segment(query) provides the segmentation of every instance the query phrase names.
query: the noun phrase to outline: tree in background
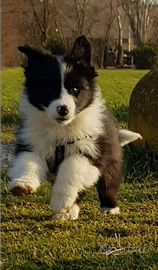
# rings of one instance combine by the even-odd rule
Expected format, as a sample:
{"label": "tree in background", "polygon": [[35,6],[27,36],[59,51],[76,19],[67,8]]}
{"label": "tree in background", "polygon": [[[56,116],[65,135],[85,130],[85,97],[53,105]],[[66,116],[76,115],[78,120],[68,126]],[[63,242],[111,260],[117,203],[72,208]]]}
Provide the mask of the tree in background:
{"label": "tree in background", "polygon": [[107,62],[108,54],[110,43],[110,36],[114,21],[116,16],[115,11],[116,13],[116,1],[114,0],[109,0],[111,1],[107,1],[104,8],[104,20],[103,29],[103,33],[99,42],[100,42],[100,45],[98,47],[99,53],[101,57],[100,58],[100,67],[103,68],[107,67]]}
{"label": "tree in background", "polygon": [[[129,39],[134,39],[135,45],[142,48],[142,44],[147,41],[154,42],[158,41],[158,16],[156,16],[158,9],[158,0],[107,0],[103,1],[89,0],[18,0],[14,1],[6,0],[2,4],[2,50],[6,64],[10,66],[10,62],[19,64],[20,57],[17,51],[17,45],[25,43],[36,46],[42,46],[50,50],[56,54],[62,54],[70,48],[75,38],[80,35],[86,35],[92,44],[92,60],[97,67],[105,68],[107,64],[115,66],[115,59],[117,54],[117,66],[122,66],[123,62],[123,48],[127,50],[127,46],[130,51],[130,46],[127,45]],[[133,37],[130,34],[129,28],[133,33]],[[8,15],[12,20],[8,20]],[[14,54],[14,61],[12,60]],[[8,59],[8,54],[10,55]]]}
{"label": "tree in background", "polygon": [[50,24],[50,16],[52,9],[52,2],[49,0],[43,0],[38,3],[34,0],[28,0],[31,6],[33,11],[34,19],[39,28],[40,34],[41,32],[41,36],[42,44],[44,45],[46,44],[49,37],[48,33]]}
{"label": "tree in background", "polygon": [[154,42],[158,42],[158,2],[156,8],[155,6],[156,9],[154,18],[152,26],[152,30],[150,36],[149,37],[150,41]]}
{"label": "tree in background", "polygon": [[128,18],[130,26],[133,32],[133,35],[136,46],[140,47],[139,46],[144,43],[147,42],[148,38],[149,30],[150,30],[156,15],[157,5],[156,6],[157,2],[156,0],[122,0],[122,6]]}
{"label": "tree in background", "polygon": [[20,17],[19,32],[20,32],[22,41],[36,46],[38,45],[45,46],[49,40],[49,36],[52,31],[54,31],[53,10],[53,5],[51,0],[38,0],[40,1],[32,0],[26,0],[28,7],[27,11],[22,13]]}
{"label": "tree in background", "polygon": [[71,46],[71,44],[75,38],[76,38],[81,35],[89,36],[90,37],[91,36],[91,32],[94,26],[98,21],[99,13],[100,13],[102,9],[98,7],[98,3],[94,1],[88,0],[68,0],[66,4],[62,6],[62,10],[61,8],[61,4],[62,0],[60,1],[54,0],[54,8],[55,12],[54,15],[56,27],[59,36],[62,43],[67,47]]}
{"label": "tree in background", "polygon": [[68,0],[65,4],[65,1],[61,0],[26,0],[29,4],[31,9],[29,13],[24,14],[21,18],[21,25],[20,30],[22,34],[23,39],[32,41],[32,37],[36,38],[36,42],[40,43],[41,45],[46,46],[50,41],[52,44],[52,39],[60,43],[67,49],[71,44],[74,39],[80,35],[89,35],[93,27],[98,20],[98,15],[102,8],[98,8],[98,3],[93,3],[89,0]]}
{"label": "tree in background", "polygon": [[116,3],[116,14],[118,29],[118,51],[116,64],[118,67],[122,67],[123,65],[123,42],[122,44],[123,40],[123,28],[125,23],[126,17],[124,13],[122,15],[122,4],[121,0],[117,0]]}

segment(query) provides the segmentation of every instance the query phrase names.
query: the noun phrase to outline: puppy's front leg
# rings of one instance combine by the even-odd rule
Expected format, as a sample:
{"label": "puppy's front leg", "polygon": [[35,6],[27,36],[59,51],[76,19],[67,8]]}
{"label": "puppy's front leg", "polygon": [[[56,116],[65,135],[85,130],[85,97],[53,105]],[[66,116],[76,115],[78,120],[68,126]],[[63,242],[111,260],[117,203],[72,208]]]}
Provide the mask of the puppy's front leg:
{"label": "puppy's front leg", "polygon": [[[77,208],[76,204],[76,200],[80,191],[84,190],[84,188],[92,186],[98,180],[99,174],[99,170],[94,166],[90,162],[86,157],[79,155],[73,155],[73,156],[66,158],[61,164],[59,168],[56,180],[52,190],[51,204],[51,208],[58,220],[59,219],[69,219],[67,218],[73,219],[77,219],[76,213],[72,213],[75,211],[79,213],[79,207]],[[75,215],[76,218],[73,218],[73,215]]]}
{"label": "puppy's front leg", "polygon": [[41,159],[39,155],[33,152],[28,152],[24,151],[15,156],[9,169],[8,174],[11,180],[10,185],[10,189],[14,195],[18,195],[19,196],[27,194],[34,193],[40,185],[40,184],[44,179],[45,181],[47,170],[47,166],[44,160]]}

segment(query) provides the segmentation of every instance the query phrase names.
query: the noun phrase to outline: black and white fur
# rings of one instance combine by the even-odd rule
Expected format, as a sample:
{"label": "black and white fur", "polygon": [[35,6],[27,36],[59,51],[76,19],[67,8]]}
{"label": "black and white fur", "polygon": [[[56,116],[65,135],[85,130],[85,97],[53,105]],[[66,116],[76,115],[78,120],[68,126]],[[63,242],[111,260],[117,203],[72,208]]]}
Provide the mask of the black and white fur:
{"label": "black and white fur", "polygon": [[106,109],[102,98],[100,89],[95,79],[97,74],[93,66],[91,66],[91,52],[90,45],[86,38],[83,36],[77,39],[70,54],[65,57],[54,57],[50,53],[37,50],[28,46],[22,47],[18,47],[20,51],[27,55],[28,60],[25,69],[25,75],[26,79],[24,89],[21,94],[20,107],[21,123],[17,132],[16,151],[12,164],[9,170],[10,181],[10,190],[16,195],[30,194],[36,191],[40,185],[47,177],[50,172],[50,168],[54,165],[56,147],[61,145],[65,148],[64,159],[57,169],[55,182],[52,188],[51,207],[55,219],[77,219],[79,212],[79,205],[80,195],[84,189],[96,184],[99,196],[101,213],[109,213],[114,214],[119,213],[119,208],[117,205],[115,196],[121,179],[122,163],[122,153],[121,144],[123,145],[141,137],[139,134],[124,130],[118,131],[114,119]]}

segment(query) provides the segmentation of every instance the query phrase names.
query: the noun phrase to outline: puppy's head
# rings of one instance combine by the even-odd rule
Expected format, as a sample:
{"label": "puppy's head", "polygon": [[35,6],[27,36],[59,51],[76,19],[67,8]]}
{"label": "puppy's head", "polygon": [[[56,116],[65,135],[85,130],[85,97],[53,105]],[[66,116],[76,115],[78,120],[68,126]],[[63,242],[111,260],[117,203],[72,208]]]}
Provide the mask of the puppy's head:
{"label": "puppy's head", "polygon": [[19,47],[19,51],[27,55],[28,59],[25,69],[26,82],[25,83],[27,95],[30,103],[39,110],[45,110],[48,117],[60,124],[66,125],[70,123],[78,114],[92,103],[94,98],[96,89],[95,78],[97,74],[93,66],[91,66],[91,51],[90,44],[83,35],[75,40],[71,53],[64,57],[56,57],[47,52],[40,51],[30,47],[29,46]]}

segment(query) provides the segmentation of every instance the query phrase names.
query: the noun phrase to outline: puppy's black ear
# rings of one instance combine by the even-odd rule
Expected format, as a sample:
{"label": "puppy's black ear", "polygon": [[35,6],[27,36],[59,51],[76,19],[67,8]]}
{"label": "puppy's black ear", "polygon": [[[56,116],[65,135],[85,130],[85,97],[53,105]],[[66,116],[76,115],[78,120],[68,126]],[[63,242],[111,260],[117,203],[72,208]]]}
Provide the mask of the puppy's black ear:
{"label": "puppy's black ear", "polygon": [[21,53],[23,53],[28,56],[28,60],[30,58],[34,59],[38,59],[39,57],[43,55],[42,51],[33,47],[29,46],[30,45],[27,45],[23,46],[19,46],[18,49]]}
{"label": "puppy's black ear", "polygon": [[43,64],[46,59],[50,58],[51,53],[43,50],[41,48],[37,49],[28,45],[24,45],[26,46],[19,46],[18,49],[21,53],[24,53],[27,57],[27,65],[25,62],[25,67],[33,68]]}
{"label": "puppy's black ear", "polygon": [[19,46],[18,49],[21,53],[24,53],[27,57],[27,65],[28,67],[32,67],[36,65],[39,61],[39,60],[41,57],[41,53],[36,49],[28,45],[24,45],[26,46]]}
{"label": "puppy's black ear", "polygon": [[33,52],[33,50],[30,46],[26,45],[24,46],[19,46],[18,49],[20,52],[25,54],[28,55]]}
{"label": "puppy's black ear", "polygon": [[71,55],[75,60],[75,58],[79,60],[83,60],[81,61],[88,63],[86,64],[90,64],[91,58],[91,49],[90,44],[86,38],[85,36],[81,36],[79,37],[75,40],[72,50]]}

